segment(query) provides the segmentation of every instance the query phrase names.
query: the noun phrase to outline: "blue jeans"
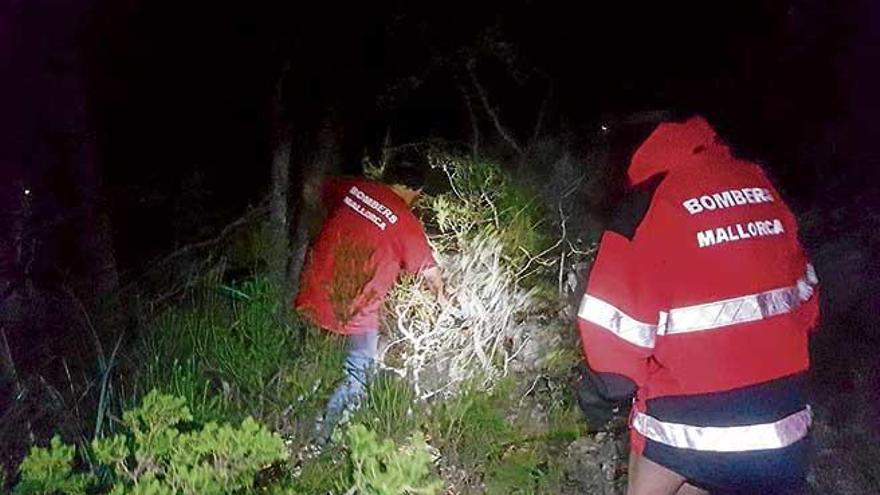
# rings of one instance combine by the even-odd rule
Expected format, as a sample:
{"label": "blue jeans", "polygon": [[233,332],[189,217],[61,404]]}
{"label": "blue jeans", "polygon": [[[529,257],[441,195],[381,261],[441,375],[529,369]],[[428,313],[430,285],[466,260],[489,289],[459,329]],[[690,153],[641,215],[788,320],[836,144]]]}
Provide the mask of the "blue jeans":
{"label": "blue jeans", "polygon": [[347,354],[344,365],[345,375],[328,402],[324,423],[324,428],[329,434],[346,408],[356,406],[364,396],[368,380],[373,370],[378,350],[378,330],[374,329],[361,334],[347,336],[346,348]]}

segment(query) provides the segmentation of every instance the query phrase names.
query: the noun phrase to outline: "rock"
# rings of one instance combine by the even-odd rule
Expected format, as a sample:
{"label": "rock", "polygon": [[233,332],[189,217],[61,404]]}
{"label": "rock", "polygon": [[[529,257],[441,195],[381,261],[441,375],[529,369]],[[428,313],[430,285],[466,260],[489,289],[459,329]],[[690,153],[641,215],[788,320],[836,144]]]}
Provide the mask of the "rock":
{"label": "rock", "polygon": [[547,358],[564,345],[562,336],[563,330],[558,321],[548,321],[530,320],[522,323],[522,330],[520,334],[526,340],[515,350],[516,356],[510,363],[510,371],[517,373],[536,373],[544,368]]}
{"label": "rock", "polygon": [[566,470],[568,478],[579,486],[579,493],[587,493],[601,495],[616,495],[625,493],[626,478],[622,475],[625,458],[625,448],[622,439],[608,433],[601,432],[594,435],[589,435],[573,442],[569,446],[566,453]]}

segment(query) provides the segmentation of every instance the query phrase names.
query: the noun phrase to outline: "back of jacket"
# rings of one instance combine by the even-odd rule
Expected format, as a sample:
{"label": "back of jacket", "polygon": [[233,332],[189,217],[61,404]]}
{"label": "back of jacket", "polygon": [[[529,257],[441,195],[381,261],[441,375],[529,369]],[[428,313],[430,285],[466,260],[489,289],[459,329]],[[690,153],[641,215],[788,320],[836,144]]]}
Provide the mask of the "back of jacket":
{"label": "back of jacket", "polygon": [[[808,338],[818,316],[817,278],[798,241],[796,219],[758,165],[734,158],[703,119],[695,118],[681,124],[662,124],[635,153],[628,174],[633,187],[652,182],[648,206],[633,232],[606,231],[579,312],[579,324],[586,357],[592,370],[626,376],[638,389],[632,424],[638,434],[674,447],[729,451],[752,450],[777,446],[765,431],[750,438],[745,430],[731,430],[725,438],[724,428],[770,425],[796,415],[784,428],[798,427],[783,443],[788,444],[803,436],[810,421],[801,379],[808,368]],[[718,428],[717,436],[707,441],[706,427]]]}

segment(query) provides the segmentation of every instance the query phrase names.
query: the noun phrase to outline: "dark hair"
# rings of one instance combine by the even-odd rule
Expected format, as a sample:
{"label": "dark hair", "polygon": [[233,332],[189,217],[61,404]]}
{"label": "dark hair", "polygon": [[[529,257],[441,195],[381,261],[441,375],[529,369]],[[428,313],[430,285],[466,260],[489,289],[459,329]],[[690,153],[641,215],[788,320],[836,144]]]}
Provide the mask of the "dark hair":
{"label": "dark hair", "polygon": [[394,155],[384,174],[384,182],[392,185],[397,184],[402,185],[414,190],[420,190],[424,188],[425,182],[425,174],[426,160],[421,154],[413,151],[407,151]]}

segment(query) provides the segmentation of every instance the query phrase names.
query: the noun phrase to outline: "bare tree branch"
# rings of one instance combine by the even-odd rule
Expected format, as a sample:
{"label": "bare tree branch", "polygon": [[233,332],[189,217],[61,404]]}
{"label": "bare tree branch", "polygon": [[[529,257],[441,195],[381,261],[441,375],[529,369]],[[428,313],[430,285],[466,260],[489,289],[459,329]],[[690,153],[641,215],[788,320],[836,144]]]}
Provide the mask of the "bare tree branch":
{"label": "bare tree branch", "polygon": [[547,107],[553,96],[553,85],[552,81],[548,81],[548,88],[544,99],[543,99],[539,109],[536,122],[530,142],[531,143],[535,143],[540,136],[540,135],[545,117]]}
{"label": "bare tree branch", "polygon": [[493,123],[497,131],[506,142],[520,154],[523,154],[523,150],[509,130],[504,127],[497,112],[492,106],[489,100],[488,95],[485,89],[479,81],[475,67],[476,63],[473,58],[466,63],[466,67],[470,77],[471,81],[479,96],[483,105],[484,109]]}
{"label": "bare tree branch", "polygon": [[[6,335],[5,329],[0,326],[0,348],[2,360],[2,370],[4,374],[8,375],[9,380],[13,383],[16,399],[21,398],[25,394],[25,390],[22,384],[15,365],[14,359],[11,352]],[[35,444],[35,439],[30,420],[26,418],[25,423],[26,433],[31,444]]]}
{"label": "bare tree branch", "polygon": [[250,209],[242,216],[223,227],[217,236],[185,245],[152,262],[142,271],[140,275],[131,280],[126,283],[124,288],[131,287],[147,275],[164,266],[176,260],[199,250],[212,247],[220,243],[229,236],[232,232],[269,212],[268,198],[264,198],[257,206]]}

